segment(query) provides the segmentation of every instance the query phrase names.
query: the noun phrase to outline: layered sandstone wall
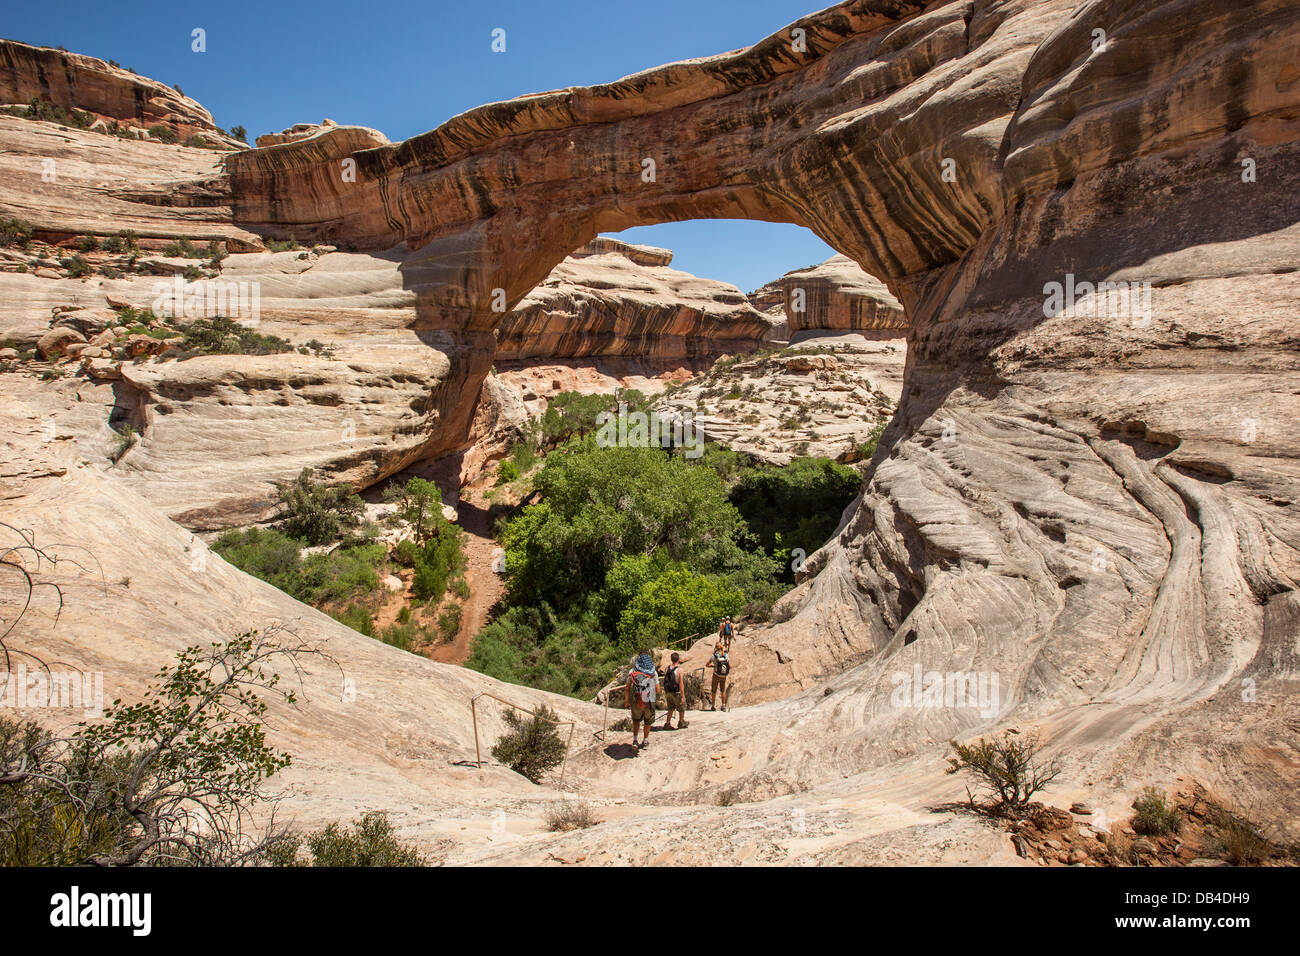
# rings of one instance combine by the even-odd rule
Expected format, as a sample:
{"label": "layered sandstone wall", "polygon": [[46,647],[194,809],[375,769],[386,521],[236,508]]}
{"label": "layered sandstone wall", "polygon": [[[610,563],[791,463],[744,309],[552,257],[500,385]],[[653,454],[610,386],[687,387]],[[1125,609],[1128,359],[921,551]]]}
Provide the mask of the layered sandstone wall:
{"label": "layered sandstone wall", "polygon": [[845,256],[835,255],[821,264],[790,272],[750,294],[750,299],[758,309],[780,311],[792,336],[808,330],[830,330],[846,332],[879,333],[882,338],[902,337],[906,334],[908,323],[902,306],[882,281],[867,273]]}
{"label": "layered sandstone wall", "polygon": [[601,357],[631,357],[647,362],[704,364],[725,353],[754,350],[774,325],[756,310],[736,287],[669,268],[672,252],[603,238],[582,246],[557,266],[505,316],[499,328],[496,355],[501,362]]}
{"label": "layered sandstone wall", "polygon": [[0,39],[0,103],[25,105],[38,98],[66,110],[77,109],[91,113],[100,119],[115,120],[141,131],[160,124],[172,130],[183,140],[197,134],[212,142],[235,148],[245,147],[216,125],[210,113],[197,102],[173,88],[97,58],[48,47],[39,47],[11,40]]}

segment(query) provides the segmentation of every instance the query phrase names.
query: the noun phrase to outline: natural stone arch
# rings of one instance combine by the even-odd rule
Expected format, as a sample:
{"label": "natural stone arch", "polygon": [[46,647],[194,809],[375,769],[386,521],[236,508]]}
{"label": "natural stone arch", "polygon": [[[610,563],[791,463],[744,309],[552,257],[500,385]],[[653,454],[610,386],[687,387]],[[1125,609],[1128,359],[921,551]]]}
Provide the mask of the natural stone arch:
{"label": "natural stone arch", "polygon": [[[492,289],[516,302],[565,253],[600,232],[684,217],[766,218],[803,224],[890,286],[911,317],[905,399],[875,461],[869,483],[835,541],[809,560],[808,578],[789,600],[795,621],[770,633],[774,696],[852,662],[859,695],[847,719],[857,729],[798,770],[809,778],[840,761],[883,760],[922,741],[967,732],[994,719],[962,710],[896,711],[888,706],[890,669],[987,670],[1003,674],[998,720],[1043,719],[1078,747],[1112,747],[1089,773],[1118,775],[1135,755],[1177,763],[1181,745],[1253,774],[1249,740],[1285,718],[1248,710],[1232,691],[1237,677],[1264,688],[1294,667],[1294,622],[1300,614],[1300,481],[1294,333],[1280,320],[1299,302],[1299,88],[1291,53],[1300,37],[1300,12],[1287,0],[1132,3],[1125,0],[914,3],[849,2],[802,20],[808,53],[795,54],[788,29],[742,52],[658,68],[601,87],[553,92],[474,109],[432,132],[395,146],[356,128],[332,129],[229,160],[236,218],[251,229],[378,248],[405,243],[407,284],[419,291],[420,325],[454,360],[442,397],[450,446],[491,357]],[[1080,313],[1044,315],[1044,283],[1067,276],[1153,285],[1156,323]],[[662,155],[655,184],[640,183],[641,157]],[[355,160],[356,183],[341,181],[340,162]],[[1270,174],[1246,181],[1242,157]],[[1177,722],[1181,743],[1160,736]]]}

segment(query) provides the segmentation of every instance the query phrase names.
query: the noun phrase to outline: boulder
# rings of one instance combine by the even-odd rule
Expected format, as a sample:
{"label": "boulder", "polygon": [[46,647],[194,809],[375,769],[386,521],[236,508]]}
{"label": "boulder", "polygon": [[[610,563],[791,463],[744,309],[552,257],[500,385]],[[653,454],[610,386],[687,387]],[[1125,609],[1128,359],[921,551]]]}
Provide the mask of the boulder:
{"label": "boulder", "polygon": [[96,357],[83,360],[82,369],[89,377],[100,380],[119,380],[122,376],[120,363],[109,360],[105,358]]}
{"label": "boulder", "polygon": [[66,327],[55,327],[41,337],[36,347],[45,358],[53,358],[61,356],[67,353],[68,346],[86,342],[85,337],[74,328]]}

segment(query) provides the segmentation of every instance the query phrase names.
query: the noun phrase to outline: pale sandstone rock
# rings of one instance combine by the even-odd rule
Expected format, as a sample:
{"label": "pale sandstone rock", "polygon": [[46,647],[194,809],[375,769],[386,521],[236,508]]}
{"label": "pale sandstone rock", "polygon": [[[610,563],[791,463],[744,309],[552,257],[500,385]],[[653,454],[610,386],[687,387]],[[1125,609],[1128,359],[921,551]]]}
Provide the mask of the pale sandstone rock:
{"label": "pale sandstone rock", "polygon": [[97,357],[88,359],[82,367],[91,378],[102,380],[121,380],[121,364],[104,358]]}
{"label": "pale sandstone rock", "polygon": [[697,277],[669,268],[672,252],[601,238],[577,250],[511,310],[498,331],[496,358],[501,362],[623,356],[678,362],[704,363],[728,351],[750,351],[768,334],[771,325],[733,285]]}
{"label": "pale sandstone rock", "polygon": [[791,272],[749,295],[758,308],[760,303],[771,311],[776,306],[791,335],[807,329],[827,329],[862,332],[886,332],[898,336],[905,334],[908,324],[903,308],[884,283],[865,272],[853,261],[842,255],[837,255],[816,266]]}
{"label": "pale sandstone rock", "polygon": [[[341,126],[230,160],[236,218],[251,227],[397,253],[418,328],[446,359],[422,455],[461,447],[494,352],[491,289],[517,302],[570,251],[601,231],[696,214],[777,219],[808,224],[890,288],[911,321],[902,405],[836,538],[808,561],[785,623],[753,633],[753,653],[785,666],[825,662],[754,688],[742,715],[697,715],[690,732],[612,766],[602,743],[583,747],[570,763],[578,785],[594,796],[686,805],[738,785],[752,809],[636,809],[592,835],[531,837],[457,858],[536,863],[582,845],[590,863],[653,860],[663,831],[730,826],[709,857],[824,863],[932,858],[938,831],[961,858],[1014,859],[1004,834],[986,855],[975,832],[921,809],[961,794],[942,770],[943,742],[1003,726],[1040,727],[1067,767],[1060,785],[1109,793],[1189,767],[1295,836],[1294,675],[1299,539],[1295,304],[1300,302],[1295,50],[1300,24],[1295,4],[1015,2],[849,6],[805,18],[810,54],[791,57],[784,32],[748,50],[660,68],[602,87],[545,94],[473,110],[406,144],[359,146],[367,137]],[[429,709],[463,712],[451,682],[498,687],[464,671],[396,675],[386,650],[347,643],[390,695],[382,712],[354,716],[326,706],[285,732],[306,754],[308,783],[347,802],[359,786],[338,765],[372,768],[384,798],[436,801],[469,801],[448,762],[467,745],[463,717],[430,732]],[[22,508],[45,533],[74,521],[118,561],[180,550],[170,526],[140,497],[116,497],[27,443],[11,445],[2,477],[29,489]],[[143,598],[76,598],[97,613],[67,618],[72,635],[111,620],[101,654],[136,656],[138,673],[155,670],[161,647],[139,652],[124,635],[143,633],[166,647],[228,623],[230,577],[218,603],[207,583],[187,583],[185,615],[143,604],[177,588],[166,565]],[[1152,318],[1044,312],[1044,285],[1066,277],[1152,282]],[[893,693],[911,672],[998,674],[1001,692],[990,708],[912,708]],[[793,808],[853,834],[811,847],[745,845],[738,826],[786,823]],[[633,145],[649,141],[685,158],[668,178],[642,185]],[[394,781],[413,738],[447,759]],[[337,159],[355,154],[361,176],[347,191],[336,182]],[[44,486],[63,472],[79,491],[55,504]],[[42,649],[70,650],[47,635],[23,636]],[[1092,49],[1094,23],[1106,24],[1108,49]],[[35,413],[3,432],[40,432]],[[1270,174],[1242,182],[1242,157]],[[584,704],[570,710],[590,728],[597,718]],[[426,821],[422,835],[456,837]]]}
{"label": "pale sandstone rock", "polygon": [[[423,324],[463,336],[448,353],[472,384],[488,371],[492,289],[516,302],[568,252],[601,230],[693,214],[802,221],[887,285],[908,316],[909,355],[901,409],[883,439],[862,498],[833,542],[809,561],[802,607],[771,639],[841,648],[841,661],[866,660],[856,680],[870,684],[851,761],[892,759],[893,748],[963,734],[1008,718],[1038,720],[1094,754],[1096,776],[1188,760],[1190,753],[1276,806],[1273,765],[1246,745],[1271,717],[1227,692],[1244,678],[1275,688],[1289,668],[1273,650],[1292,644],[1300,565],[1294,333],[1284,323],[1300,295],[1295,272],[1299,86],[1290,52],[1300,40],[1300,11],[1283,0],[1248,5],[1174,0],[1138,6],[1106,0],[1081,8],[1069,0],[846,7],[804,19],[811,54],[789,57],[783,35],[745,51],[650,71],[612,84],[485,106],[405,144],[361,150],[358,183],[344,191],[332,170],[354,141],[336,130],[231,158],[236,220],[309,239],[374,246],[406,241]],[[972,710],[890,708],[891,675],[912,668],[1000,673],[1006,691],[992,716]],[[1154,316],[1046,314],[1046,283],[1091,280],[1151,282]],[[618,144],[650,142],[686,159],[656,183],[639,183],[637,157]],[[445,447],[468,431],[469,410],[448,410]],[[1273,174],[1243,183],[1242,157]],[[1106,24],[1107,49],[1094,50],[1091,29]],[[549,162],[519,164],[531,150]]]}

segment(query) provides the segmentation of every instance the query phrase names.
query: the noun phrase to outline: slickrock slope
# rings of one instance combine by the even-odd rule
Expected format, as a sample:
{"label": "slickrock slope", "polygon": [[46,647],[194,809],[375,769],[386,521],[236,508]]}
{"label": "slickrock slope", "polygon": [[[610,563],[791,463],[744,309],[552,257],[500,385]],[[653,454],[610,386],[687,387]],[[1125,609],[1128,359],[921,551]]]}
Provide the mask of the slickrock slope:
{"label": "slickrock slope", "polygon": [[603,238],[580,248],[563,261],[504,318],[499,329],[496,353],[498,361],[607,357],[631,357],[652,364],[659,362],[704,364],[727,352],[750,351],[769,334],[772,325],[731,285],[671,269],[672,252]]}
{"label": "slickrock slope", "polygon": [[[566,254],[600,232],[690,216],[745,217],[804,223],[890,288],[909,318],[908,363],[901,409],[884,437],[861,501],[835,542],[814,558],[795,619],[775,634],[799,632],[867,659],[851,697],[865,743],[833,756],[851,766],[992,723],[1036,718],[1091,755],[1087,778],[1115,782],[1135,768],[1175,768],[1193,762],[1294,821],[1296,753],[1293,696],[1300,544],[1296,339],[1300,114],[1300,10],[1286,0],[1241,4],[1224,0],[1030,0],[922,3],[847,2],[802,20],[808,51],[797,53],[786,30],[744,51],[647,71],[604,86],[547,93],[475,109],[412,141],[351,153],[341,131],[231,157],[237,221],[309,238],[412,249],[403,274],[416,293],[420,327],[443,331],[466,386],[481,380],[491,360],[492,292],[517,302]],[[1004,692],[996,719],[953,708],[890,712],[889,674],[922,670],[998,672]],[[1079,283],[1136,282],[1131,300],[1113,289],[1101,312]],[[448,445],[468,429],[467,413],[448,410]],[[343,185],[334,171],[351,154],[359,181]],[[811,729],[805,766],[836,767],[824,750],[808,753]],[[645,182],[643,159],[654,159],[660,175]]]}
{"label": "slickrock slope", "polygon": [[155,125],[166,126],[184,139],[199,133],[208,141],[235,148],[246,148],[216,125],[210,113],[197,102],[163,83],[141,76],[97,58],[46,47],[38,47],[12,40],[0,39],[0,103],[25,105],[38,98],[66,110],[79,109],[93,114],[99,119],[115,120],[135,130],[144,131]]}

